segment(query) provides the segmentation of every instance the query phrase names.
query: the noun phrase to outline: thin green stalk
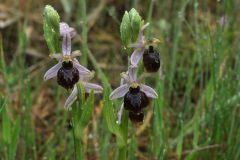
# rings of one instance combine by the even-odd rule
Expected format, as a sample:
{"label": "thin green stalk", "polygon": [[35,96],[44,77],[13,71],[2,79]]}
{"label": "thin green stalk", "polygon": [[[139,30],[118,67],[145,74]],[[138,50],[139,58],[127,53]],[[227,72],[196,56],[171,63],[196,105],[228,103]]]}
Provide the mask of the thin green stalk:
{"label": "thin green stalk", "polygon": [[119,151],[118,160],[126,160],[127,158],[127,150],[128,144],[127,146],[128,134],[128,112],[126,111],[125,110],[122,116],[122,122],[120,127],[121,127],[125,142],[126,145],[122,146],[124,147],[119,148]]}
{"label": "thin green stalk", "polygon": [[83,160],[84,158],[83,146],[82,145],[81,135],[79,131],[79,127],[82,111],[82,109],[81,109],[84,103],[84,92],[83,85],[82,87],[81,84],[77,86],[78,88],[78,102],[75,102],[72,108],[72,113],[73,131],[73,138],[74,142],[75,156],[76,160]]}
{"label": "thin green stalk", "polygon": [[189,2],[189,0],[182,2],[181,7],[179,11],[178,13],[177,11],[177,17],[175,21],[175,25],[174,32],[175,36],[174,37],[172,51],[171,50],[172,54],[171,59],[172,59],[171,66],[171,71],[169,77],[169,91],[170,95],[172,90],[173,90],[173,83],[176,67],[177,57],[178,47],[180,39],[180,33],[182,29],[182,24],[186,7]]}
{"label": "thin green stalk", "polygon": [[[128,144],[127,146],[128,134],[128,112],[124,110],[122,117],[121,126],[120,125],[122,132],[125,142],[125,145],[123,147],[119,147],[118,150],[119,154],[118,152],[118,160],[126,160],[127,158],[127,148]],[[130,65],[130,56],[128,56],[128,65]]]}
{"label": "thin green stalk", "polygon": [[87,62],[88,46],[87,42],[88,36],[87,20],[86,5],[86,1],[84,0],[79,0],[79,4],[78,8],[79,10],[79,14],[80,24],[82,32],[81,31],[82,45],[82,50],[81,63],[85,66],[87,66]]}
{"label": "thin green stalk", "polygon": [[77,129],[77,123],[79,118],[78,111],[79,113],[78,108],[78,107],[79,106],[75,105],[73,107],[73,138],[74,142],[75,158],[77,160],[83,160],[84,158],[83,159],[83,154],[82,145],[81,138],[76,135]]}
{"label": "thin green stalk", "polygon": [[7,93],[10,97],[10,88],[8,83],[7,82],[8,78],[6,66],[5,62],[4,58],[5,59],[4,57],[3,44],[2,34],[0,32],[0,69],[3,74],[4,79],[6,86],[5,84]]}
{"label": "thin green stalk", "polygon": [[152,35],[151,31],[152,21],[152,17],[154,2],[156,0],[150,0],[150,5],[149,6],[147,18],[147,22],[151,23],[150,24],[150,25],[147,29],[146,35],[148,39],[149,38],[152,36],[151,33]]}
{"label": "thin green stalk", "polygon": [[119,148],[119,153],[118,160],[126,160],[127,158],[127,147],[125,146],[121,148]]}

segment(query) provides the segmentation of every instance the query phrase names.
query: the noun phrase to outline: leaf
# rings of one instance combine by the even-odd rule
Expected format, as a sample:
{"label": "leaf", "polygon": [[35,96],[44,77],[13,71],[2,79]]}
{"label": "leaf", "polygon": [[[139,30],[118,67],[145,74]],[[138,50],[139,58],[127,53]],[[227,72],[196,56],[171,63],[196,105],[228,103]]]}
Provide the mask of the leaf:
{"label": "leaf", "polygon": [[12,130],[11,141],[10,154],[11,158],[9,159],[14,159],[16,155],[16,151],[18,142],[18,138],[20,133],[20,123],[21,125],[20,121],[21,123],[19,116],[16,120],[16,121]]}
{"label": "leaf", "polygon": [[77,127],[77,132],[78,134],[76,135],[80,135],[81,138],[82,136],[83,133],[82,133],[84,129],[88,124],[91,119],[91,117],[94,107],[94,94],[93,89],[90,93],[90,94],[87,100],[84,104],[81,109],[82,109],[82,113],[80,119],[80,120]]}
{"label": "leaf", "polygon": [[4,97],[1,96],[0,99],[0,113],[1,113],[3,109],[5,104],[5,100]]}
{"label": "leaf", "polygon": [[176,150],[178,158],[181,159],[183,147],[183,140],[184,136],[183,125],[182,119],[181,121],[180,124],[181,122],[181,127],[180,136],[178,137],[177,148]]}
{"label": "leaf", "polygon": [[116,135],[119,148],[120,147],[124,146],[126,145],[126,141],[124,140],[124,136],[122,132],[116,122],[116,115],[113,109],[113,105],[111,101],[109,99],[110,88],[105,88],[104,90],[105,92],[104,97],[104,101],[103,114],[107,124],[108,128],[110,131],[111,132]]}
{"label": "leaf", "polygon": [[120,30],[121,38],[122,42],[125,47],[126,49],[127,47],[131,42],[131,33],[132,35],[131,31],[132,32],[131,28],[130,19],[129,15],[127,11],[125,11],[125,13],[122,19],[121,25],[120,26]]}
{"label": "leaf", "polygon": [[11,140],[11,127],[10,120],[7,113],[5,106],[2,111],[2,127],[3,141],[4,139],[5,143],[10,144]]}
{"label": "leaf", "polygon": [[91,118],[91,115],[93,111],[94,107],[94,93],[93,89],[90,93],[89,97],[88,98],[83,107],[83,112],[81,116],[80,122],[83,127],[85,127],[89,122]]}

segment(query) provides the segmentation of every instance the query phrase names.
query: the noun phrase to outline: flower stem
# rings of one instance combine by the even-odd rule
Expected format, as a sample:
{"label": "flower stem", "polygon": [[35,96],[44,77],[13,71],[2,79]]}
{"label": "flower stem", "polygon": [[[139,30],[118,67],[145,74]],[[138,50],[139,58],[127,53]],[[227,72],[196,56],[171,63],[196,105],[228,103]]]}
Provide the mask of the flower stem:
{"label": "flower stem", "polygon": [[84,157],[83,155],[82,144],[80,136],[77,136],[77,126],[79,119],[79,114],[78,114],[80,110],[78,104],[77,106],[75,102],[75,104],[72,108],[73,110],[72,114],[73,113],[72,123],[73,125],[73,138],[74,142],[75,158],[77,160],[81,160],[85,159],[82,157]]}
{"label": "flower stem", "polygon": [[82,32],[81,31],[82,45],[82,50],[81,63],[85,66],[87,65],[87,61],[88,47],[87,41],[88,37],[88,30],[87,21],[86,4],[86,0],[79,0],[79,4],[78,9],[81,28]]}
{"label": "flower stem", "polygon": [[126,160],[127,158],[127,150],[128,144],[127,146],[128,134],[128,111],[124,111],[122,117],[121,127],[125,142],[125,145],[121,147],[119,147],[119,149],[118,160]]}
{"label": "flower stem", "polygon": [[147,22],[151,23],[149,24],[151,25],[147,28],[146,35],[147,38],[151,38],[152,35],[151,34],[152,18],[153,11],[154,1],[154,0],[151,0],[149,6],[147,18]]}
{"label": "flower stem", "polygon": [[121,148],[119,148],[119,155],[118,160],[126,160],[127,158],[127,147],[125,146]]}

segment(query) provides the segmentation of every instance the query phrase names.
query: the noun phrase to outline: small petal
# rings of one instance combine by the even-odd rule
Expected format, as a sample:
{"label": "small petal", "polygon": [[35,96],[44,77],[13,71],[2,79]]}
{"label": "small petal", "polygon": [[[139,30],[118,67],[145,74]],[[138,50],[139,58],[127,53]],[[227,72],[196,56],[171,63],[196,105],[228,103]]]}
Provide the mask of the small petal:
{"label": "small petal", "polygon": [[62,47],[62,51],[63,55],[70,55],[71,53],[71,38],[69,33],[68,33],[63,36]]}
{"label": "small petal", "polygon": [[69,25],[67,23],[63,22],[61,22],[60,25],[60,34],[61,36],[65,36],[69,31]]}
{"label": "small petal", "polygon": [[117,114],[117,122],[116,122],[119,126],[121,123],[122,114],[124,109],[124,104],[122,102],[120,109]]}
{"label": "small petal", "polygon": [[63,55],[67,55],[67,36],[65,35],[63,35],[62,44],[62,53]]}
{"label": "small petal", "polygon": [[59,61],[63,58],[62,54],[58,53],[54,54],[50,54],[50,57],[53,58],[57,59]]}
{"label": "small petal", "polygon": [[44,81],[45,81],[52,78],[56,77],[57,75],[58,70],[60,69],[62,65],[61,62],[59,62],[51,68],[45,73],[44,77]]}
{"label": "small petal", "polygon": [[129,89],[129,85],[128,84],[125,84],[121,85],[121,86],[117,88],[113,91],[112,92],[109,97],[110,101],[111,100],[123,97],[128,91]]}
{"label": "small petal", "polygon": [[71,53],[71,39],[70,34],[71,33],[67,34],[66,38],[67,36],[67,54],[70,55]]}
{"label": "small petal", "polygon": [[77,92],[78,94],[77,87],[75,84],[74,87],[70,95],[67,99],[64,105],[65,109],[69,109],[69,108],[72,104],[77,98]]}
{"label": "small petal", "polygon": [[91,90],[94,90],[94,93],[102,93],[103,89],[100,85],[95,84],[86,82],[82,82],[85,88],[85,92],[88,93],[90,93]]}
{"label": "small petal", "polygon": [[88,70],[88,69],[81,65],[80,64],[76,58],[74,58],[73,61],[73,66],[77,68],[79,72],[80,75],[87,75],[91,73],[92,72]]}
{"label": "small petal", "polygon": [[71,57],[72,59],[78,56],[81,56],[82,54],[80,50],[75,50],[77,51],[73,51],[71,54]]}
{"label": "small petal", "polygon": [[76,37],[77,34],[75,29],[71,27],[69,27],[69,32],[72,39]]}
{"label": "small petal", "polygon": [[144,52],[144,49],[136,48],[138,49],[135,49],[131,56],[131,63],[133,66],[137,66],[138,63],[142,57]]}
{"label": "small petal", "polygon": [[132,65],[130,65],[128,71],[129,77],[131,82],[133,82],[137,80],[137,67]]}
{"label": "small petal", "polygon": [[129,47],[134,48],[141,48],[142,47],[142,43],[137,43],[139,42],[131,44],[130,43]]}
{"label": "small petal", "polygon": [[143,43],[144,41],[144,34],[143,36],[144,31],[149,25],[149,23],[147,23],[143,26],[142,26],[139,32],[138,39],[139,44],[140,42]]}
{"label": "small petal", "polygon": [[131,83],[129,76],[127,73],[124,72],[120,74],[121,76],[121,80],[120,84],[122,85],[126,83]]}
{"label": "small petal", "polygon": [[140,86],[140,90],[145,93],[147,97],[153,98],[157,98],[158,96],[158,95],[154,89],[146,85],[142,84]]}
{"label": "small petal", "polygon": [[76,36],[76,32],[74,28],[68,26],[70,25],[66,24],[68,23],[62,22],[60,24],[60,34],[63,38],[66,34],[70,34],[71,39],[72,38],[75,38]]}

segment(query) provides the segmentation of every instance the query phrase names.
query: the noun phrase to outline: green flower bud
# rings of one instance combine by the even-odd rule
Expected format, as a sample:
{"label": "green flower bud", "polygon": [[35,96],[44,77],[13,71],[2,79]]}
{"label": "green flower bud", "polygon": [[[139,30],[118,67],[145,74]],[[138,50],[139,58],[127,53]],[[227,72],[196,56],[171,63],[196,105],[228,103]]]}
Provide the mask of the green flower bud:
{"label": "green flower bud", "polygon": [[59,32],[59,28],[60,18],[57,12],[52,6],[48,5],[46,5],[44,11],[44,19],[46,19],[48,25],[53,29],[54,29],[55,32]]}
{"label": "green flower bud", "polygon": [[132,8],[129,13],[130,20],[131,24],[132,34],[132,40],[133,42],[137,41],[138,34],[140,29],[142,25],[142,19],[138,12],[133,8]]}
{"label": "green flower bud", "polygon": [[143,21],[141,17],[137,11],[133,8],[130,11],[130,12],[125,11],[125,13],[122,19],[121,25],[120,26],[120,30],[122,42],[125,48],[129,48],[127,47],[132,43],[136,42],[137,40],[140,29],[143,24]]}
{"label": "green flower bud", "polygon": [[59,22],[60,24],[60,18],[56,10],[51,6],[47,5],[44,10],[43,17],[43,21],[44,37],[47,43],[48,47],[50,51],[50,55],[52,53],[59,53],[61,51],[59,41],[60,27]]}
{"label": "green flower bud", "polygon": [[120,26],[120,30],[121,38],[122,42],[126,49],[129,43],[131,43],[131,24],[129,15],[127,11],[125,11],[125,13],[122,19],[121,25]]}

